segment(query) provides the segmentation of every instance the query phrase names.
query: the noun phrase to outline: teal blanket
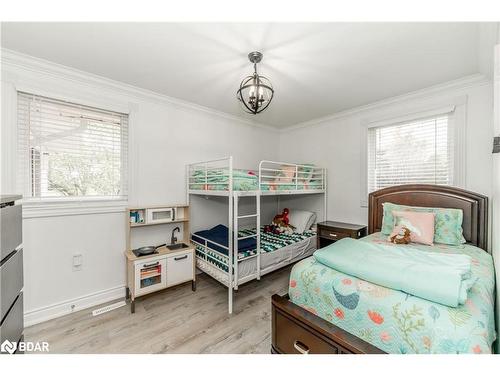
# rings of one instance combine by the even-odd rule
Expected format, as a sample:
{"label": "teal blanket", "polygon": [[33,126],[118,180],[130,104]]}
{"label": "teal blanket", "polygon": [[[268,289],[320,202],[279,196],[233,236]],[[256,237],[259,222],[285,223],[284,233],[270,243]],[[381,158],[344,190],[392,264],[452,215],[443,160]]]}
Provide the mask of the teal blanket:
{"label": "teal blanket", "polygon": [[349,238],[345,238],[315,252],[314,256],[317,261],[336,270],[388,288],[399,290],[418,297],[452,307],[464,304],[467,299],[467,294],[477,278],[471,276],[471,257],[464,254],[445,254],[426,252],[403,245],[394,246],[365,242]]}

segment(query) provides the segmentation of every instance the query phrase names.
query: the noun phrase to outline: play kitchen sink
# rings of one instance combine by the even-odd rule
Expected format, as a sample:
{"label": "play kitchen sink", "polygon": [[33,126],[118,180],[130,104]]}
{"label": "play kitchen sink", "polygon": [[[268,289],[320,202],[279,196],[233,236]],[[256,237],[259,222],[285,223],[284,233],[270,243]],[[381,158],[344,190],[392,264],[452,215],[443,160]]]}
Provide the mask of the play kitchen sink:
{"label": "play kitchen sink", "polygon": [[177,243],[175,244],[167,245],[166,247],[170,250],[176,250],[180,249],[187,248],[190,246],[184,243]]}

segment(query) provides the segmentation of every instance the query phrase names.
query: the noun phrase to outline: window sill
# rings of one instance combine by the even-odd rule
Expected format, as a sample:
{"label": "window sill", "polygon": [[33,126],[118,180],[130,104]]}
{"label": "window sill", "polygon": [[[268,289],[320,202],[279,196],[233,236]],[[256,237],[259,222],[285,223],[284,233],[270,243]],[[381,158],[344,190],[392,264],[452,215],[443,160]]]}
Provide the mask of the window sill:
{"label": "window sill", "polygon": [[42,201],[26,200],[22,200],[23,208],[23,218],[39,218],[44,217],[67,216],[79,215],[100,214],[121,212],[125,212],[127,205],[127,199],[95,199],[90,200],[61,200],[63,201],[53,200]]}

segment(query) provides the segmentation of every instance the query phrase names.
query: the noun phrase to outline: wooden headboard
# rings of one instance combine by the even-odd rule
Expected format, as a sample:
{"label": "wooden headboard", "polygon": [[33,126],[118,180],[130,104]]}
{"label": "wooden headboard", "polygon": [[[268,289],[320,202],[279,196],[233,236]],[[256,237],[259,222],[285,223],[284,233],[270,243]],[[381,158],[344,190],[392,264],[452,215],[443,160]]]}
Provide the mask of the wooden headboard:
{"label": "wooden headboard", "polygon": [[368,230],[369,234],[380,231],[382,224],[383,209],[382,204],[385,202],[413,206],[428,207],[457,208],[463,210],[463,234],[467,242],[484,250],[488,251],[487,245],[488,239],[488,198],[482,195],[454,187],[422,184],[416,184],[412,185],[402,185],[382,189],[369,194],[369,207]]}

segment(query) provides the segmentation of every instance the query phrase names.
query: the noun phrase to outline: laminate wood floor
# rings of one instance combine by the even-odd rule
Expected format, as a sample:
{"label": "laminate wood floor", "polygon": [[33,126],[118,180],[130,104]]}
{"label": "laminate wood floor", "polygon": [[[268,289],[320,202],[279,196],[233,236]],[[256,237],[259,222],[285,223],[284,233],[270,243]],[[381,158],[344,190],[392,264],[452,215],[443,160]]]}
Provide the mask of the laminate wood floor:
{"label": "laminate wood floor", "polygon": [[34,341],[47,341],[50,346],[50,353],[239,353],[270,353],[271,343],[271,295],[275,293],[283,294],[287,292],[290,266],[264,276],[259,282],[255,280],[240,287],[238,292],[234,294],[233,314],[229,316],[227,308],[227,290],[224,286],[205,274],[198,275],[196,292],[191,292],[191,282],[136,300],[136,313],[131,315],[129,305],[95,317],[91,313],[96,307],[71,314],[46,322],[25,328],[25,340]]}

